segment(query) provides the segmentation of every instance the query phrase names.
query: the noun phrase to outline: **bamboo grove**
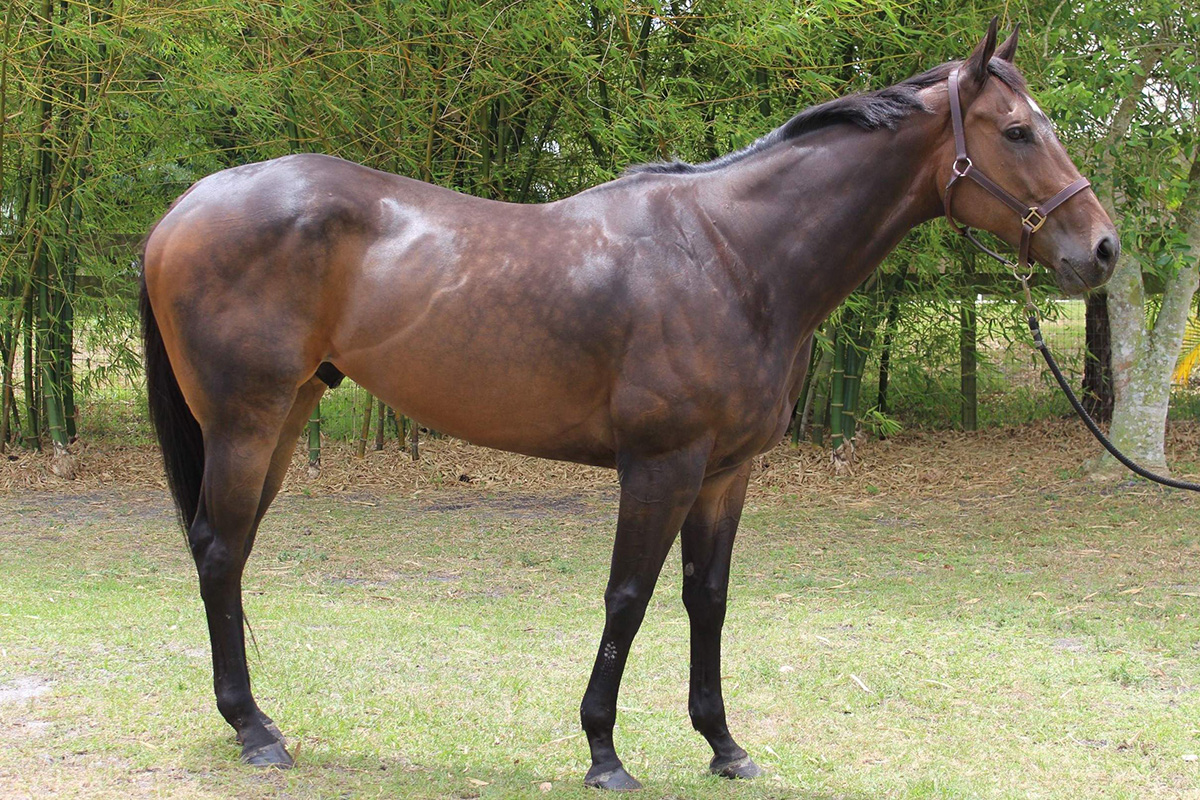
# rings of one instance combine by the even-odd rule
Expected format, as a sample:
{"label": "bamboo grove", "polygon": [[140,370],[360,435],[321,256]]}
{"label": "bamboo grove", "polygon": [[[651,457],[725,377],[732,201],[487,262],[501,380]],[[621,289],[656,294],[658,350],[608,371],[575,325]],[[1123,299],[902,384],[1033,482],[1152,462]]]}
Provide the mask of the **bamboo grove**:
{"label": "bamboo grove", "polygon": [[[3,376],[0,446],[65,448],[78,433],[76,394],[94,382],[138,379],[135,301],[140,237],[176,196],[200,177],[222,168],[300,151],[320,151],[489,198],[518,202],[549,201],[616,177],[630,163],[668,158],[707,159],[745,145],[806,106],[850,92],[885,85],[945,59],[963,56],[996,9],[966,3],[757,0],[663,0],[640,4],[608,0],[244,2],[240,0],[10,0],[4,13],[0,62],[0,364]],[[861,382],[869,351],[882,352],[875,418],[886,423],[888,375],[901,355],[891,346],[924,297],[964,304],[954,323],[974,335],[976,291],[1006,294],[1004,283],[974,268],[940,228],[920,230],[823,330],[810,386],[798,415],[806,436],[848,442],[863,418]],[[1035,86],[1048,74],[1061,87],[1090,66],[1085,53],[1072,61],[1038,45],[1021,64]],[[378,437],[408,423],[371,402],[362,413],[361,442],[373,417]],[[1009,8],[1010,19],[1040,31],[1058,10],[1036,4]],[[1079,102],[1066,90],[1047,97],[1051,110]],[[1006,325],[1016,317],[1003,309],[984,324]],[[310,454],[318,461],[320,437],[310,430]]]}

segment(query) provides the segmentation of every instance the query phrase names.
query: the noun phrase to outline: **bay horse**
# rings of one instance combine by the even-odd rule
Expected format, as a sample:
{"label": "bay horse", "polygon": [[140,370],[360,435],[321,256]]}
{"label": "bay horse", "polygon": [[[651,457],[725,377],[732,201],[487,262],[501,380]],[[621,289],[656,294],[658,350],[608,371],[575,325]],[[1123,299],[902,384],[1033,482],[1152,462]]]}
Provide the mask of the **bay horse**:
{"label": "bay horse", "polygon": [[[997,48],[995,19],[966,61],[946,63],[888,88],[834,100],[803,111],[747,148],[705,164],[668,163],[639,166],[613,181],[552,203],[520,205],[480,199],[322,155],[296,155],[224,170],[192,185],[153,227],[143,247],[142,309],[151,416],[198,573],[210,634],[217,709],[237,733],[244,762],[290,767],[284,737],[252,697],[244,646],[241,577],[260,522],[280,487],[302,428],[327,387],[348,376],[381,400],[430,427],[486,447],[616,469],[620,496],[603,631],[579,714],[593,762],[584,783],[619,790],[638,788],[614,749],[613,733],[621,675],[662,565],[677,535],[682,537],[683,601],[691,624],[689,718],[713,748],[712,773],[747,779],[761,772],[728,730],[721,686],[720,649],[731,557],[752,459],[781,441],[808,367],[813,331],[914,226],[943,213],[943,189],[972,167],[986,170],[1021,201],[1038,202],[1081,178],[1013,64],[1017,32]],[[1106,281],[1118,257],[1117,232],[1092,191],[1078,191],[1024,244],[1069,293]],[[944,196],[946,216],[1017,244],[1023,222],[976,180]],[[952,126],[948,86],[955,80],[961,123]],[[955,127],[961,128],[972,157],[956,159]]]}

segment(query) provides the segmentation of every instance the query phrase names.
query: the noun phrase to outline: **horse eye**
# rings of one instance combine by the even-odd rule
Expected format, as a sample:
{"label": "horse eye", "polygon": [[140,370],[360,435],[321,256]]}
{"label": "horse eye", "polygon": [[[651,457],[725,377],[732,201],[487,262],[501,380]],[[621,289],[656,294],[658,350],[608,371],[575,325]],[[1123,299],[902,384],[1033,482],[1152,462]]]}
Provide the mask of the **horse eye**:
{"label": "horse eye", "polygon": [[1006,129],[1005,134],[1007,139],[1014,142],[1026,140],[1028,138],[1028,134],[1025,128],[1017,126]]}

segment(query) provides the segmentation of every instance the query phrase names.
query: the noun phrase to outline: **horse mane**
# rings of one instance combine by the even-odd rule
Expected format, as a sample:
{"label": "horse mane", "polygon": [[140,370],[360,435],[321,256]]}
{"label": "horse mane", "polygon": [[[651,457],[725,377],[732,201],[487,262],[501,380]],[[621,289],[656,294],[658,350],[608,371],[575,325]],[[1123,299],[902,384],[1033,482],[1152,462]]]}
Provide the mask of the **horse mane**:
{"label": "horse mane", "polygon": [[[625,174],[694,174],[714,171],[733,164],[782,142],[791,141],[811,132],[839,124],[851,124],[868,131],[884,128],[894,129],[900,121],[917,111],[929,112],[920,95],[921,90],[948,79],[949,73],[963,62],[947,62],[892,86],[875,91],[852,94],[810,107],[798,113],[784,124],[745,147],[707,162],[693,164],[676,160],[632,165],[625,170]],[[992,58],[988,67],[989,73],[1015,91],[1026,92],[1026,84],[1022,75],[1010,62]]]}

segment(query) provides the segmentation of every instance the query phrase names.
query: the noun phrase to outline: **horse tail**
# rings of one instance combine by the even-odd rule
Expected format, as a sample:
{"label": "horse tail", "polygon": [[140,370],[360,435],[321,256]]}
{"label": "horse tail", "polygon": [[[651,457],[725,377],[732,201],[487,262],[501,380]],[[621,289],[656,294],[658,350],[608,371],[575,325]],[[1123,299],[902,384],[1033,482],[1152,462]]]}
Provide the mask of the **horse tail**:
{"label": "horse tail", "polygon": [[143,267],[140,283],[140,304],[148,396],[149,414],[162,452],[167,481],[185,531],[190,528],[198,510],[205,459],[204,443],[200,426],[187,404],[172,368],[148,295]]}

